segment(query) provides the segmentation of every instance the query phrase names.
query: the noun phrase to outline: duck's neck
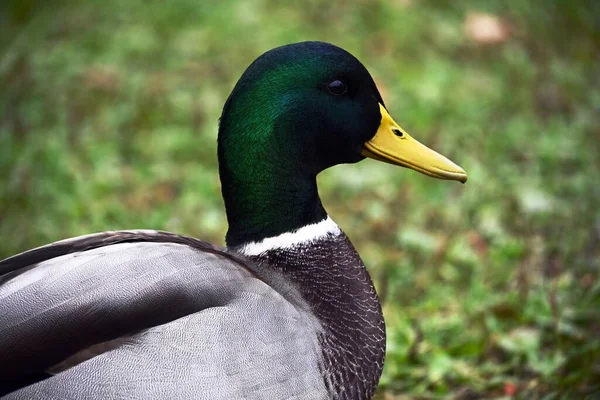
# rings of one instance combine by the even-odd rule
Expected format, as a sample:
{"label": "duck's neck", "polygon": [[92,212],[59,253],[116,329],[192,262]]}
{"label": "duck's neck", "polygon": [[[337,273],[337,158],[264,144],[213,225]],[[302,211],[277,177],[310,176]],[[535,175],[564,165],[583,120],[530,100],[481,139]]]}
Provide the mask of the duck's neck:
{"label": "duck's neck", "polygon": [[360,257],[347,237],[330,218],[319,223],[304,227],[293,233],[287,233],[274,238],[268,238],[258,243],[249,243],[236,249],[267,269],[277,271],[298,290],[313,314],[318,318],[322,329],[317,335],[321,352],[320,368],[332,399],[356,399],[371,398],[376,388],[383,366],[385,350],[385,327],[380,304],[371,279]]}
{"label": "duck's neck", "polygon": [[245,243],[259,242],[266,238],[275,237],[286,232],[292,232],[304,226],[317,223],[326,218],[326,213],[322,205],[317,191],[316,176],[302,175],[297,168],[288,163],[280,164],[273,164],[265,163],[256,170],[248,169],[244,171],[228,168],[225,163],[221,163],[221,174],[222,189],[229,227],[226,238],[229,247],[235,247]]}

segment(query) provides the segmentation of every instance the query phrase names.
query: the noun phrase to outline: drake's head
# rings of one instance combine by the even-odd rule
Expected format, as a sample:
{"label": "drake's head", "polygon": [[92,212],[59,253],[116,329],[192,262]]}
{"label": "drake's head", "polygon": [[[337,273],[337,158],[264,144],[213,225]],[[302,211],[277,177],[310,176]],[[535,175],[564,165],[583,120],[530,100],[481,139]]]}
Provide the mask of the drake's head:
{"label": "drake's head", "polygon": [[233,168],[245,157],[255,159],[259,153],[271,162],[284,165],[292,165],[308,174],[316,174],[328,167],[342,163],[353,163],[368,157],[413,169],[433,177],[464,182],[468,179],[464,170],[446,158],[422,145],[406,133],[388,114],[383,100],[370,74],[360,61],[343,49],[327,43],[317,42],[302,42],[273,49],[262,55],[249,66],[238,82],[226,103],[222,114],[219,135],[219,156],[221,161]]}
{"label": "drake's head", "polygon": [[[366,157],[413,169],[436,178],[467,181],[464,170],[446,158],[421,144],[407,134],[388,114],[383,100],[369,72],[354,56],[339,47],[321,42],[303,42],[280,47],[266,52],[250,65],[239,80],[224,106],[219,131],[219,162],[224,195],[231,229],[232,218],[239,219],[252,212],[261,212],[256,193],[261,190],[275,196],[301,191],[317,192],[305,182],[312,181],[319,172],[336,164],[358,162]],[[251,206],[232,205],[236,194],[246,197],[245,202],[255,203]],[[296,206],[306,208],[306,202],[287,199]]]}

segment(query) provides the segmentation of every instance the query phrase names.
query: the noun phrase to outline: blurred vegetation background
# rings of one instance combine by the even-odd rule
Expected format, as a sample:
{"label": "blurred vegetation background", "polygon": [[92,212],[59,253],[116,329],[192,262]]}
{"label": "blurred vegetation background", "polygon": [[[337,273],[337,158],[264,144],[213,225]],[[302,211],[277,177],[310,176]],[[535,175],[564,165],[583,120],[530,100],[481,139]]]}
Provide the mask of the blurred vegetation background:
{"label": "blurred vegetation background", "polygon": [[265,50],[291,42],[316,39],[331,42],[353,52],[374,75],[393,117],[416,137],[463,166],[470,176],[466,186],[437,180],[368,160],[356,165],[335,167],[320,175],[320,191],[327,210],[353,240],[374,278],[384,304],[389,338],[386,365],[378,396],[383,399],[428,398],[591,398],[600,391],[600,1],[581,1],[311,0],[295,6],[270,0],[208,2],[199,0],[4,1],[0,8],[0,258],[59,239],[102,230],[149,228],[173,231],[222,244],[226,227],[217,172],[216,145],[217,122],[223,103],[246,66]]}

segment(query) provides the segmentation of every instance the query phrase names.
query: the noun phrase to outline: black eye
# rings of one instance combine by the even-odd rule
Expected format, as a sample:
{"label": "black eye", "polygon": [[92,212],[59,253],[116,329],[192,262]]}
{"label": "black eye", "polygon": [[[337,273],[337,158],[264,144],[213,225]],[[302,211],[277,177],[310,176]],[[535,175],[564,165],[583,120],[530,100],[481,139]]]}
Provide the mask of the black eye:
{"label": "black eye", "polygon": [[334,95],[342,95],[346,93],[347,91],[347,87],[345,83],[340,80],[334,80],[328,84],[328,90]]}

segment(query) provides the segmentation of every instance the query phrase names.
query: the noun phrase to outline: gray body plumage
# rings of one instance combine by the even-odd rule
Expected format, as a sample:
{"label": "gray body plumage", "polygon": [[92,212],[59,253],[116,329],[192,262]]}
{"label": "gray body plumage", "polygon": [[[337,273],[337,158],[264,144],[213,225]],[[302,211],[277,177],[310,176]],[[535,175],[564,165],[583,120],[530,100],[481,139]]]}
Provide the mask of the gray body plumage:
{"label": "gray body plumage", "polygon": [[[0,277],[0,378],[46,371],[60,372],[7,395],[1,399],[353,399],[369,398],[373,392],[381,371],[385,341],[381,311],[370,280],[356,299],[348,282],[362,283],[367,274],[357,254],[335,255],[327,243],[349,242],[345,236],[324,239],[320,246],[299,249],[293,261],[291,253],[275,253],[253,260],[201,242],[174,235],[144,234],[119,240],[114,238],[125,233],[115,232],[71,240],[61,251],[48,250],[53,245],[5,261],[12,271]],[[326,265],[332,267],[315,281],[306,278]],[[105,348],[90,355],[83,354],[99,343],[106,343]],[[345,267],[340,262],[354,271],[344,280],[339,274]],[[34,265],[21,265],[28,260],[36,260]],[[354,310],[344,310],[354,300]],[[55,256],[44,259],[44,251]],[[303,261],[313,263],[302,268]],[[368,339],[376,331],[375,341]]]}

